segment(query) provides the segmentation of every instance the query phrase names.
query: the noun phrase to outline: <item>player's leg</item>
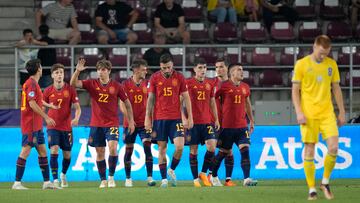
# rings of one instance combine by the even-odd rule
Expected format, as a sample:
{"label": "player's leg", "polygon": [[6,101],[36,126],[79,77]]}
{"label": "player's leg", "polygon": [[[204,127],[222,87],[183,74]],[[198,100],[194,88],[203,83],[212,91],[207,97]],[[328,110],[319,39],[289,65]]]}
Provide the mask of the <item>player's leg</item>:
{"label": "player's leg", "polygon": [[236,138],[237,140],[236,142],[239,148],[241,156],[241,162],[240,164],[243,171],[244,180],[243,185],[246,186],[255,186],[257,185],[257,181],[250,178],[250,173],[251,165],[249,149],[250,149],[250,135],[247,128],[242,128],[244,129],[238,129],[238,137]]}
{"label": "player's leg", "polygon": [[32,146],[29,145],[27,139],[28,141],[28,137],[27,135],[23,135],[22,138],[23,142],[22,143],[23,147],[22,145],[21,151],[17,160],[16,165],[16,175],[14,184],[12,185],[12,189],[18,190],[29,189],[25,187],[24,187],[21,183],[22,178],[25,170],[26,160],[29,155],[31,151]]}
{"label": "player's leg", "polygon": [[194,182],[194,186],[197,187],[201,187],[201,185],[199,181],[198,174],[198,162],[197,158],[198,150],[198,145],[196,144],[197,145],[192,144],[191,146],[190,144],[190,151],[189,158],[190,166]]}
{"label": "player's leg", "polygon": [[51,173],[53,177],[53,181],[55,186],[59,187],[60,185],[58,178],[58,155],[59,147],[61,136],[61,132],[57,130],[52,129],[48,129],[47,131],[48,137],[48,143],[50,150],[50,163]]}
{"label": "player's leg", "polygon": [[158,163],[161,176],[162,180],[161,187],[167,187],[168,183],[166,170],[167,166],[166,152],[167,148],[167,142],[165,141],[157,141],[159,153],[158,159]]}
{"label": "player's leg", "polygon": [[109,156],[108,160],[109,168],[109,174],[108,187],[116,187],[114,176],[118,159],[118,151],[117,151],[119,136],[119,131],[118,127],[110,127],[112,128],[108,128],[106,134],[106,138],[108,142],[109,150]]}
{"label": "player's leg", "polygon": [[153,175],[153,156],[151,150],[151,134],[146,132],[146,130],[145,129],[141,129],[139,134],[142,141],[144,150],[145,158],[145,166],[146,164],[148,186],[155,186],[156,184],[152,177]]}
{"label": "player's leg", "polygon": [[231,180],[234,166],[234,160],[233,151],[234,150],[230,149],[229,152],[225,158],[224,165],[225,163],[225,174],[226,172],[225,186],[236,186],[236,184]]}
{"label": "player's leg", "polygon": [[131,158],[133,151],[135,141],[137,133],[137,129],[131,134],[130,135],[127,128],[125,128],[124,131],[124,136],[125,134],[124,141],[126,147],[125,150],[124,161],[124,165],[126,178],[125,183],[125,187],[131,187],[133,186],[131,178]]}
{"label": "player's leg", "polygon": [[325,197],[328,199],[333,199],[334,197],[330,189],[329,182],[331,174],[335,166],[338,150],[339,141],[338,136],[339,135],[337,126],[335,116],[329,118],[322,121],[320,125],[320,130],[324,139],[326,140],[328,151],[325,157],[324,164],[324,171],[322,180],[320,188],[324,193]]}
{"label": "player's leg", "polygon": [[88,145],[95,148],[97,154],[96,157],[96,163],[101,181],[99,188],[103,188],[107,187],[106,174],[106,170],[105,151],[106,142],[105,139],[106,139],[105,132],[106,134],[105,129],[109,129],[108,128],[94,127],[90,127],[90,133],[88,141]]}
{"label": "player's leg", "polygon": [[199,177],[202,181],[205,186],[211,186],[211,182],[209,180],[206,176],[206,174],[207,170],[212,171],[214,159],[215,158],[216,138],[213,126],[211,125],[205,125],[206,129],[203,129],[202,134],[203,135],[205,135],[202,140],[201,142],[205,142],[207,151],[206,152],[204,156],[204,159],[201,172],[199,175]]}
{"label": "player's leg", "polygon": [[70,132],[63,132],[62,135],[62,139],[60,143],[60,148],[62,149],[63,153],[62,167],[62,171],[60,175],[61,185],[61,187],[68,187],[68,183],[66,178],[66,174],[71,162],[71,151],[73,143],[73,138],[71,130]]}

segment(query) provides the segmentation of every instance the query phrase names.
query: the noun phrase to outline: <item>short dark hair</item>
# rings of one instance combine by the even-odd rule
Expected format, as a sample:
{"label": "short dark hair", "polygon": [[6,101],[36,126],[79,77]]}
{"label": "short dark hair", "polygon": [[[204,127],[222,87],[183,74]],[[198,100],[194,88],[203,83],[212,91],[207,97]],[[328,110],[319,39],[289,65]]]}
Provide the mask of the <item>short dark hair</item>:
{"label": "short dark hair", "polygon": [[96,65],[96,69],[107,68],[105,69],[111,70],[112,68],[112,64],[109,60],[101,59],[103,60],[99,60]]}
{"label": "short dark hair", "polygon": [[174,61],[173,60],[173,58],[171,54],[167,53],[166,53],[162,55],[161,55],[160,59],[160,63],[166,63]]}
{"label": "short dark hair", "polygon": [[28,29],[24,29],[23,32],[23,36],[24,36],[28,33],[33,33],[33,31],[31,29],[27,28]]}
{"label": "short dark hair", "polygon": [[42,35],[48,35],[49,33],[49,27],[45,24],[43,24],[39,26],[39,33]]}
{"label": "short dark hair", "polygon": [[204,58],[198,57],[200,58],[195,58],[193,65],[194,66],[196,66],[200,64],[205,64],[206,66],[206,62]]}
{"label": "short dark hair", "polygon": [[134,70],[136,68],[140,68],[138,67],[143,66],[147,67],[148,65],[146,60],[142,59],[136,59],[132,62],[131,69]]}
{"label": "short dark hair", "polygon": [[39,59],[33,59],[31,60],[30,60],[27,62],[25,67],[29,75],[32,76],[36,74],[39,68],[41,68],[41,60]]}
{"label": "short dark hair", "polygon": [[228,63],[228,60],[226,58],[222,57],[218,58],[217,58],[215,62],[216,63],[220,62],[224,62],[224,63],[227,67]]}
{"label": "short dark hair", "polygon": [[65,69],[65,68],[63,64],[57,63],[55,64],[53,64],[51,69],[51,73],[52,73],[57,70],[60,69],[66,70]]}
{"label": "short dark hair", "polygon": [[240,63],[231,63],[228,67],[228,71],[230,75],[230,73],[232,68],[234,68],[236,66],[242,66],[242,64]]}

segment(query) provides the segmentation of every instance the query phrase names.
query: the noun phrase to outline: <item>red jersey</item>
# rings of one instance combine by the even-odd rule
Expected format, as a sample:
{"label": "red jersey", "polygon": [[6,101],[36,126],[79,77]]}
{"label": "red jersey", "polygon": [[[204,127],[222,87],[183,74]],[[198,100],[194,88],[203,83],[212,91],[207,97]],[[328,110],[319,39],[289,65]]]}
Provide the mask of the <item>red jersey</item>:
{"label": "red jersey", "polygon": [[[218,96],[215,101],[216,101],[217,112],[218,114],[218,119],[221,125],[222,119],[222,115],[221,104],[221,100]],[[224,82],[222,81],[217,77],[216,76],[213,80],[213,84],[215,91],[215,92],[220,89],[221,85]],[[212,116],[212,122],[215,122],[215,119],[213,115]]]}
{"label": "red jersey", "polygon": [[54,109],[49,109],[48,112],[49,117],[53,118],[56,122],[56,126],[47,126],[48,129],[53,129],[61,131],[71,131],[71,109],[72,103],[78,103],[78,99],[77,94],[75,89],[68,84],[66,82],[63,87],[59,90],[58,90],[52,85],[48,87],[44,90],[44,101],[59,107],[60,108],[56,110]]}
{"label": "red jersey", "polygon": [[119,119],[118,114],[119,110],[118,105],[118,97],[123,101],[127,100],[127,96],[122,87],[121,84],[115,81],[111,80],[106,85],[102,85],[98,79],[91,79],[87,80],[82,80],[83,88],[89,92],[91,99],[91,106],[92,111],[91,116],[90,126],[97,127],[115,127],[119,126]]}
{"label": "red jersey", "polygon": [[30,77],[23,85],[22,89],[21,108],[21,126],[22,134],[27,134],[31,135],[32,133],[37,131],[42,130],[42,117],[38,114],[33,111],[29,104],[29,101],[34,100],[41,109],[42,105],[43,95],[39,85],[38,84],[34,79]]}
{"label": "red jersey", "polygon": [[228,81],[223,82],[220,88],[216,93],[216,97],[221,97],[222,113],[222,128],[243,128],[247,127],[246,113],[245,108],[246,99],[250,96],[250,88],[246,83],[242,82],[238,86],[234,85],[232,81],[228,80]]}
{"label": "red jersey", "polygon": [[172,74],[169,78],[165,78],[162,74],[161,71],[157,71],[157,72],[153,74],[150,80],[150,85],[149,92],[154,93],[155,97],[154,120],[172,120],[181,119],[180,104],[180,94],[187,91],[186,84],[184,76],[180,73],[174,70]]}
{"label": "red jersey", "polygon": [[214,82],[209,79],[205,79],[205,80],[201,82],[196,79],[193,77],[191,78],[186,80],[187,86],[191,100],[193,118],[194,122],[194,124],[210,124],[212,120],[212,115],[210,105],[210,99],[214,97],[214,88],[213,83]]}
{"label": "red jersey", "polygon": [[[132,106],[133,114],[135,123],[135,127],[144,127],[144,123],[146,111],[147,99],[148,95],[147,93],[148,81],[146,80],[142,80],[140,84],[136,84],[132,78],[130,78],[122,82],[124,90],[126,93]],[[124,127],[128,127],[128,123],[127,118],[124,118]]]}

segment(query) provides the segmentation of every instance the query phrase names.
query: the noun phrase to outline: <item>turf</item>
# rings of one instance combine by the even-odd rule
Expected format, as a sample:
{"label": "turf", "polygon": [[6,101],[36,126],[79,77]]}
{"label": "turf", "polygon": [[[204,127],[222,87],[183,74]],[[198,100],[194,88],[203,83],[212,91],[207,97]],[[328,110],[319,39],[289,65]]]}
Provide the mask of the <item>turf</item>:
{"label": "turf", "polygon": [[[41,190],[42,183],[23,183],[31,190],[23,191],[10,190],[12,183],[0,183],[0,203],[11,202],[48,202],[59,202],[63,203],[70,202],[75,202],[77,203],[84,202],[88,203],[95,202],[99,203],[106,202],[136,202],[140,203],[147,202],[180,202],[184,203],[197,202],[215,202],[219,203],[238,202],[278,202],[304,202],[307,198],[307,189],[304,180],[288,180],[284,181],[272,180],[259,180],[258,186],[245,188],[241,186],[241,181],[234,181],[239,185],[235,187],[210,187],[194,188],[191,181],[178,181],[178,187],[158,188],[159,183],[154,187],[147,187],[145,182],[134,182],[134,188],[125,188],[122,181],[117,181],[117,188],[98,189],[99,182],[70,182],[70,187],[62,190]],[[360,198],[360,179],[336,179],[331,182],[331,188],[336,198],[331,202],[359,202]],[[326,201],[322,193],[318,189],[319,197],[318,201]]]}

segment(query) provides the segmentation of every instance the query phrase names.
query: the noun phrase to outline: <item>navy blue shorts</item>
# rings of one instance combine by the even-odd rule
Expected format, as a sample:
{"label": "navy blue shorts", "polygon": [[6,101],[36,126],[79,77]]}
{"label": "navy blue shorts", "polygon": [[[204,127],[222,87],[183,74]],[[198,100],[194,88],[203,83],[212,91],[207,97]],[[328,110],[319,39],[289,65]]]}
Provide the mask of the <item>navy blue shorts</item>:
{"label": "navy blue shorts", "polygon": [[105,147],[106,145],[106,140],[109,141],[118,141],[119,139],[119,127],[90,127],[90,133],[88,143],[89,146],[96,147]]}
{"label": "navy blue shorts", "polygon": [[23,147],[27,145],[29,145],[31,147],[37,147],[38,145],[45,144],[44,134],[42,130],[38,130],[40,131],[33,132],[31,135],[25,134],[22,135],[22,145]]}
{"label": "navy blue shorts", "polygon": [[221,130],[217,144],[219,148],[228,149],[232,149],[232,145],[235,143],[237,146],[241,144],[250,144],[250,138],[248,130],[248,128],[225,128]]}
{"label": "navy blue shorts", "polygon": [[153,122],[153,126],[152,139],[155,141],[164,141],[168,142],[168,139],[170,139],[171,143],[173,143],[173,139],[177,137],[184,137],[184,128],[181,120],[179,119],[177,120],[156,120]]}
{"label": "navy blue shorts", "polygon": [[129,134],[128,129],[129,128],[124,128],[124,138],[123,140],[125,144],[131,144],[135,143],[136,137],[138,134],[141,140],[145,139],[150,138],[151,141],[151,137],[150,133],[147,133],[144,127],[136,127],[134,132],[131,134]]}
{"label": "navy blue shorts", "polygon": [[58,145],[60,148],[61,149],[65,151],[71,151],[71,150],[73,143],[73,139],[72,132],[66,131],[61,131],[53,129],[49,129],[47,130],[48,138],[48,144],[50,149],[53,146]]}
{"label": "navy blue shorts", "polygon": [[196,145],[201,144],[201,145],[205,144],[205,141],[211,139],[216,139],[214,127],[210,124],[195,124],[192,129],[188,130],[186,134],[186,145]]}

